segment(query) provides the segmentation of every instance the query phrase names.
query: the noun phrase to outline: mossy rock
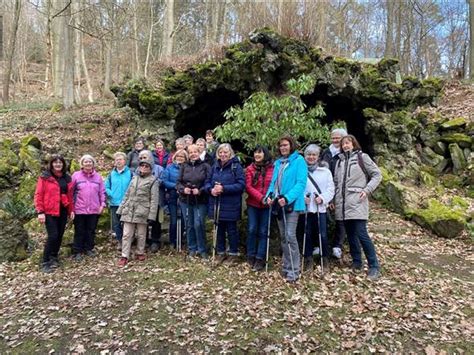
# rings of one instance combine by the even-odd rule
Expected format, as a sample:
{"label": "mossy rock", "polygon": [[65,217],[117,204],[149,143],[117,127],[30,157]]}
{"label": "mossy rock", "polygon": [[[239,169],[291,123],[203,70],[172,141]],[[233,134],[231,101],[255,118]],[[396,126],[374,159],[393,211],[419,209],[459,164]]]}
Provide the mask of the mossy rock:
{"label": "mossy rock", "polygon": [[447,150],[447,146],[444,142],[438,141],[432,146],[432,148],[435,153],[440,155],[443,156],[446,154]]}
{"label": "mossy rock", "polygon": [[422,226],[431,230],[438,236],[446,238],[454,238],[460,235],[466,225],[466,216],[457,209],[453,209],[434,199],[429,199],[427,205],[427,207],[414,210],[412,214],[412,218],[414,221]]}
{"label": "mossy rock", "polygon": [[444,174],[440,176],[440,181],[443,186],[450,189],[454,189],[461,188],[463,185],[463,178],[458,175],[448,174]]}
{"label": "mossy rock", "polygon": [[444,121],[441,125],[441,128],[446,129],[457,129],[465,127],[467,124],[467,119],[463,117],[457,117],[445,122]]}
{"label": "mossy rock", "polygon": [[17,198],[23,201],[33,201],[34,193],[36,188],[37,180],[37,175],[30,172],[25,172],[20,179],[20,184],[18,188],[17,194]]}
{"label": "mossy rock", "polygon": [[419,173],[420,181],[421,183],[426,186],[431,187],[435,186],[437,184],[437,180],[434,175],[433,175],[426,171],[422,170],[421,169]]}
{"label": "mossy rock", "polygon": [[41,150],[42,146],[40,140],[36,136],[30,135],[29,136],[23,137],[21,140],[21,145],[24,146],[32,146],[39,150]]}
{"label": "mossy rock", "polygon": [[462,173],[466,168],[467,166],[467,162],[464,156],[463,152],[457,144],[453,143],[450,143],[448,147],[453,165],[453,172],[456,174]]}
{"label": "mossy rock", "polygon": [[440,155],[435,153],[430,147],[423,147],[421,157],[423,162],[428,165],[434,167],[439,165],[439,164],[443,162],[444,158],[444,157]]}
{"label": "mossy rock", "polygon": [[5,139],[0,142],[0,190],[6,189],[11,187],[17,184],[18,177],[21,173],[21,169],[22,165],[20,159],[15,151],[13,142],[9,139]]}
{"label": "mossy rock", "polygon": [[461,133],[449,133],[441,136],[441,141],[442,141],[446,143],[455,143],[459,145],[460,147],[465,148],[470,148],[472,143],[472,139],[468,135]]}
{"label": "mossy rock", "polygon": [[0,262],[9,261],[19,261],[24,259],[28,256],[27,252],[28,240],[28,235],[21,222],[17,220],[11,215],[0,208]]}
{"label": "mossy rock", "polygon": [[41,169],[41,151],[34,146],[30,145],[21,145],[19,152],[19,157],[21,161],[23,167],[31,172],[39,173]]}

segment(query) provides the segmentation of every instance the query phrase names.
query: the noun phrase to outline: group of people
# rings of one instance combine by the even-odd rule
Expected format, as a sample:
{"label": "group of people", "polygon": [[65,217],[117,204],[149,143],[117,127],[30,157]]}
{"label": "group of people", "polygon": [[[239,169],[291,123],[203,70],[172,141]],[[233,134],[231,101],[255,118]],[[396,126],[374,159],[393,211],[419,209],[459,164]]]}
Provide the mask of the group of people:
{"label": "group of people", "polygon": [[[246,244],[246,260],[255,272],[264,270],[268,265],[270,227],[272,218],[277,219],[281,243],[282,259],[282,276],[289,282],[295,282],[303,271],[313,270],[313,255],[319,255],[322,273],[329,271],[329,257],[341,258],[344,236],[347,235],[353,270],[358,271],[363,269],[361,246],[368,261],[368,278],[374,280],[380,276],[380,269],[374,245],[367,232],[368,198],[382,180],[380,170],[367,154],[363,153],[357,139],[342,128],[331,131],[331,145],[324,152],[316,143],[306,146],[302,155],[298,152],[295,140],[289,134],[280,138],[277,145],[278,158],[273,160],[268,147],[259,145],[254,149],[251,163],[245,169],[229,143],[216,143],[211,130],[206,132],[206,138],[194,139],[189,135],[176,139],[174,152],[168,152],[163,141],[157,138],[153,150],[146,150],[146,142],[141,138],[136,140],[132,151],[127,154],[118,151],[114,156],[114,167],[104,182],[96,170],[96,162],[92,156],[84,155],[80,160],[81,170],[69,177],[64,159],[58,155],[52,156],[47,169],[39,179],[35,195],[35,205],[40,223],[45,223],[48,237],[44,249],[42,268],[43,272],[52,272],[58,265],[58,254],[67,219],[74,219],[73,259],[80,261],[84,256],[94,256],[94,238],[98,217],[108,203],[111,212],[113,229],[121,255],[117,265],[124,268],[130,260],[132,241],[137,240],[135,256],[140,262],[146,259],[145,249],[148,240],[151,253],[159,249],[163,216],[169,214],[169,235],[171,245],[178,250],[186,249],[189,256],[208,259],[211,251],[213,262],[218,265],[224,262],[238,262],[240,258],[240,237],[237,224],[242,215],[242,196],[245,191],[248,221]],[[214,222],[211,247],[209,247],[205,229],[206,215]],[[334,215],[336,220],[334,238],[328,239],[328,215]]]}

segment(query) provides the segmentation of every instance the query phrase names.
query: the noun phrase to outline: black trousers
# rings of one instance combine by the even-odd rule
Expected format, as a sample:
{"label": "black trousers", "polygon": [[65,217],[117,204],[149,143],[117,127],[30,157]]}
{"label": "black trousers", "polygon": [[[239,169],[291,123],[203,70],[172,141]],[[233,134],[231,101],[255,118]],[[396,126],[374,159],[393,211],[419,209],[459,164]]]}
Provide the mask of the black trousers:
{"label": "black trousers", "polygon": [[150,235],[147,235],[147,244],[149,245],[154,244],[158,244],[160,243],[161,235],[161,223],[158,221],[159,209],[158,207],[157,214],[155,221],[151,226],[151,231]]}
{"label": "black trousers", "polygon": [[95,233],[96,229],[99,215],[95,214],[91,214],[89,215],[75,215],[74,222],[75,231],[74,235],[73,248],[73,253],[75,254],[84,253],[94,249]]}
{"label": "black trousers", "polygon": [[46,215],[45,224],[46,229],[47,233],[47,239],[44,248],[43,258],[43,262],[47,263],[53,259],[57,259],[62,241],[67,221],[67,208],[61,207],[59,216]]}

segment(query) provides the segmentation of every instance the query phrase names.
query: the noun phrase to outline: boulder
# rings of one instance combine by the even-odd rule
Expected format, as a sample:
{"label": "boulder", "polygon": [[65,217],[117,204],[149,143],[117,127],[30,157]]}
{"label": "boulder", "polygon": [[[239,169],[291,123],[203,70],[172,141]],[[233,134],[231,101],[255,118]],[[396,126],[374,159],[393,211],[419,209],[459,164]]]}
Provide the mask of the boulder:
{"label": "boulder", "polygon": [[459,145],[460,147],[465,148],[470,148],[472,143],[472,141],[471,137],[465,134],[461,133],[449,133],[441,136],[441,141],[445,142],[446,143],[455,143]]}
{"label": "boulder", "polygon": [[467,166],[467,162],[466,160],[463,152],[457,144],[453,143],[452,143],[448,146],[451,157],[451,159],[453,163],[453,171],[455,174],[460,173],[464,170],[465,170]]}
{"label": "boulder", "polygon": [[9,261],[17,261],[22,260],[28,257],[27,249],[28,243],[28,235],[22,224],[7,212],[1,209],[0,210],[0,262]]}
{"label": "boulder", "polygon": [[430,229],[438,236],[446,238],[454,238],[460,235],[466,225],[466,218],[464,214],[457,209],[454,209],[434,199],[429,199],[426,208],[415,209],[411,212],[411,216],[414,221],[423,227]]}
{"label": "boulder", "polygon": [[442,155],[437,154],[429,147],[423,147],[421,157],[423,162],[428,165],[432,167],[438,166],[443,162],[444,158]]}
{"label": "boulder", "polygon": [[443,156],[445,155],[447,150],[447,146],[444,142],[440,141],[437,141],[433,146],[432,148],[435,153],[440,155]]}
{"label": "boulder", "polygon": [[458,117],[454,118],[441,124],[441,128],[446,130],[449,129],[457,129],[465,127],[467,125],[467,121],[466,118],[462,117]]}

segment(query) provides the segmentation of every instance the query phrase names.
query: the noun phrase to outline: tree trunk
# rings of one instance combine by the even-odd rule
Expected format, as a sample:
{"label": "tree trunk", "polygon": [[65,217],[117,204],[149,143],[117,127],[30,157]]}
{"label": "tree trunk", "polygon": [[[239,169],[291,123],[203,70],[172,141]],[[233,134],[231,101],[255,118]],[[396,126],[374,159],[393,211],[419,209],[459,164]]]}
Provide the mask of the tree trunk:
{"label": "tree trunk", "polygon": [[135,6],[133,13],[133,21],[134,41],[134,46],[136,67],[135,76],[140,78],[141,74],[141,70],[140,55],[139,50],[138,33],[138,29],[137,16],[138,10],[139,4],[138,6],[138,1],[136,1],[134,6]]}
{"label": "tree trunk", "polygon": [[74,35],[72,27],[70,25],[72,11],[71,10],[71,4],[67,5],[66,3],[67,8],[65,10],[62,14],[63,18],[62,25],[63,23],[63,45],[61,49],[64,55],[64,73],[62,93],[63,97],[63,104],[65,109],[69,109],[75,104],[74,93],[74,63],[75,65],[74,56]]}
{"label": "tree trunk", "polygon": [[161,54],[162,58],[171,58],[173,51],[173,46],[174,14],[174,0],[166,0],[166,6],[164,23],[163,32],[163,45]]}
{"label": "tree trunk", "polygon": [[144,76],[146,79],[148,72],[148,67],[152,48],[153,38],[154,18],[154,3],[150,1],[150,25],[149,29],[148,40],[146,56],[144,68]]}
{"label": "tree trunk", "polygon": [[15,0],[14,15],[14,19],[12,25],[12,29],[10,35],[10,44],[5,57],[6,65],[4,76],[3,94],[2,93],[3,104],[7,104],[9,101],[9,90],[12,68],[16,44],[17,34],[21,9],[21,0]]}
{"label": "tree trunk", "polygon": [[387,57],[394,57],[393,43],[393,39],[394,15],[394,9],[396,5],[394,1],[392,0],[386,0],[386,36],[384,56]]}
{"label": "tree trunk", "polygon": [[470,35],[469,40],[469,75],[471,81],[474,81],[474,0],[469,0],[469,24],[470,32],[469,30]]}
{"label": "tree trunk", "polygon": [[105,47],[105,60],[104,77],[104,81],[103,96],[106,98],[113,98],[114,96],[110,89],[111,85],[111,72],[112,52],[111,43],[109,42],[104,41],[103,44]]}
{"label": "tree trunk", "polygon": [[[73,31],[74,39],[74,72],[75,92],[74,90],[75,98],[75,102],[80,105],[82,101],[82,89],[81,85],[82,81],[81,64],[81,59],[82,37],[82,32],[74,29],[69,29]],[[80,2],[76,1],[72,3],[74,13],[74,17],[72,18],[72,22],[76,28],[79,23],[78,19],[80,15]]]}

